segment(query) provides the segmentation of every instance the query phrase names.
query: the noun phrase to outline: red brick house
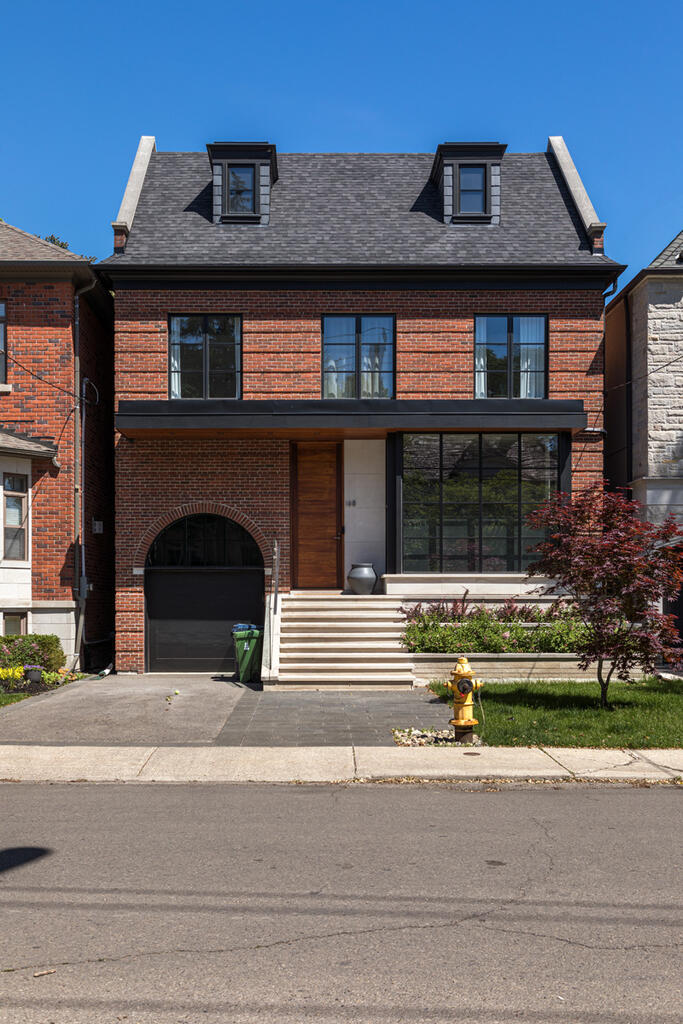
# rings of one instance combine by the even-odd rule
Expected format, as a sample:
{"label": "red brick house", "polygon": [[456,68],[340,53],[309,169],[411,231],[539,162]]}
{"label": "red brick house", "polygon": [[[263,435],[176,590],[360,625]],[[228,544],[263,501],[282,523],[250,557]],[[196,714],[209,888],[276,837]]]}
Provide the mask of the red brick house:
{"label": "red brick house", "polygon": [[0,470],[3,487],[0,574],[0,627],[3,633],[56,633],[61,639],[69,664],[80,654],[83,664],[94,666],[111,660],[113,632],[113,446],[111,442],[113,368],[111,299],[86,259],[0,221]]}
{"label": "red brick house", "polygon": [[[387,643],[395,634],[395,605],[403,598],[469,593],[490,598],[524,592],[530,535],[523,515],[552,490],[580,487],[602,474],[603,294],[623,269],[603,252],[603,231],[561,137],[549,139],[547,153],[507,154],[499,143],[444,143],[432,154],[281,154],[269,143],[213,143],[205,153],[157,153],[153,137],[142,137],[114,231],[115,251],[100,267],[115,293],[117,604],[117,667],[124,670],[231,669],[231,622],[265,617],[270,636],[266,667],[271,679],[290,684],[306,669],[306,651],[285,643],[285,627],[302,641],[317,622],[339,623],[371,609],[385,609]],[[341,632],[331,628],[326,663],[306,678],[315,683],[372,678],[366,667],[378,657],[376,683],[393,681],[388,663],[359,629],[351,635],[367,653],[334,670],[345,649]],[[337,603],[352,563],[372,563],[377,573],[376,598]],[[276,586],[285,594],[286,624],[270,598]],[[289,668],[277,653],[292,646]]]}

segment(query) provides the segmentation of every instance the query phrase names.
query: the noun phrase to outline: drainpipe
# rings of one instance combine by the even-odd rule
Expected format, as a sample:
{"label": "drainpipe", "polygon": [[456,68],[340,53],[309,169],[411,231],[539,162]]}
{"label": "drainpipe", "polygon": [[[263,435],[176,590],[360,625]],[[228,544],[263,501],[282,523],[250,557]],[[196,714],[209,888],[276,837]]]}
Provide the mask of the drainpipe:
{"label": "drainpipe", "polygon": [[74,291],[74,384],[73,391],[76,403],[75,409],[74,436],[74,591],[77,592],[78,608],[77,630],[71,671],[74,671],[80,659],[80,650],[82,642],[87,594],[87,579],[81,573],[81,553],[83,541],[82,530],[82,508],[83,504],[82,485],[82,462],[81,457],[82,433],[81,420],[82,412],[80,358],[80,296],[95,287],[97,280],[93,275],[93,280]]}

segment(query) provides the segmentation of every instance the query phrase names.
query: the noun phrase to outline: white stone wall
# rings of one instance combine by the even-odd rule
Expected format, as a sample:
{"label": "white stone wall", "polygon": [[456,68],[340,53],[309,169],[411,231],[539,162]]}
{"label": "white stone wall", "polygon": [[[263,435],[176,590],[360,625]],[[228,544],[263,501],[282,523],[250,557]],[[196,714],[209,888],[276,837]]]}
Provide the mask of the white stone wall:
{"label": "white stone wall", "polygon": [[[683,273],[681,277],[648,278],[647,289],[649,305],[647,350],[648,354],[648,422],[648,477],[675,477],[683,475],[683,357]],[[677,358],[682,361],[666,367],[660,372],[651,373],[657,368]]]}
{"label": "white stone wall", "polygon": [[631,303],[633,391],[633,456],[634,496],[648,507],[648,518],[659,519],[666,508],[683,517],[683,422],[683,274],[668,276],[651,276],[643,280],[632,292]]}
{"label": "white stone wall", "polygon": [[354,562],[373,562],[378,577],[384,573],[386,562],[386,465],[385,440],[349,440],[344,442],[344,544],[345,576]]}

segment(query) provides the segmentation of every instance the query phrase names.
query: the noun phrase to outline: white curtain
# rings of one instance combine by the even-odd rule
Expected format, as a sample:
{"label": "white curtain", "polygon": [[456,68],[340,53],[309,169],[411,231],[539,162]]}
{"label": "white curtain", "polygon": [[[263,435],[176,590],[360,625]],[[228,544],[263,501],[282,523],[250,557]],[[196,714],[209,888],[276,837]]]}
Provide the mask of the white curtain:
{"label": "white curtain", "polygon": [[485,317],[475,317],[475,398],[487,398],[486,365],[487,321]]}
{"label": "white curtain", "polygon": [[541,317],[517,317],[519,335],[520,355],[520,398],[542,398],[544,394],[545,346],[545,320]]}
{"label": "white curtain", "polygon": [[181,393],[180,355],[180,344],[173,344],[173,337],[170,351],[171,369],[171,398],[181,398]]}
{"label": "white curtain", "polygon": [[338,392],[338,387],[337,366],[335,360],[329,358],[325,365],[325,390],[324,392],[325,398],[335,398],[339,397]]}

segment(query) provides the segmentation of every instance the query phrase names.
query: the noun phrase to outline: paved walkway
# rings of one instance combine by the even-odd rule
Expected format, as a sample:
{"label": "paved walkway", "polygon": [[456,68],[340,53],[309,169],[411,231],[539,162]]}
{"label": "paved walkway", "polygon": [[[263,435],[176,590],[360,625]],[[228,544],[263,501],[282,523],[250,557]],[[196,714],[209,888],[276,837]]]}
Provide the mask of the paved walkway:
{"label": "paved walkway", "polygon": [[392,727],[446,727],[450,716],[446,706],[426,690],[361,692],[357,691],[256,691],[222,676],[144,675],[113,675],[106,678],[85,680],[67,685],[61,689],[0,709],[0,743],[35,744],[165,746],[209,745],[262,747],[349,746],[393,746]]}
{"label": "paved walkway", "polygon": [[397,747],[393,742],[392,727],[446,726],[449,709],[425,689],[406,692],[314,692],[254,691],[222,677],[143,676],[114,676],[101,680],[88,680],[0,709],[0,781],[207,782],[332,782],[397,778],[450,779],[605,779],[671,781],[683,775],[683,750],[617,750],[483,747],[478,749]]}
{"label": "paved walkway", "polygon": [[188,782],[344,782],[398,778],[447,779],[573,780],[577,779],[670,782],[683,774],[683,750],[656,750],[634,751],[548,748],[511,748],[491,747],[478,749],[327,746],[293,747],[240,747],[196,746],[191,747],[63,746],[0,744],[0,781]]}

